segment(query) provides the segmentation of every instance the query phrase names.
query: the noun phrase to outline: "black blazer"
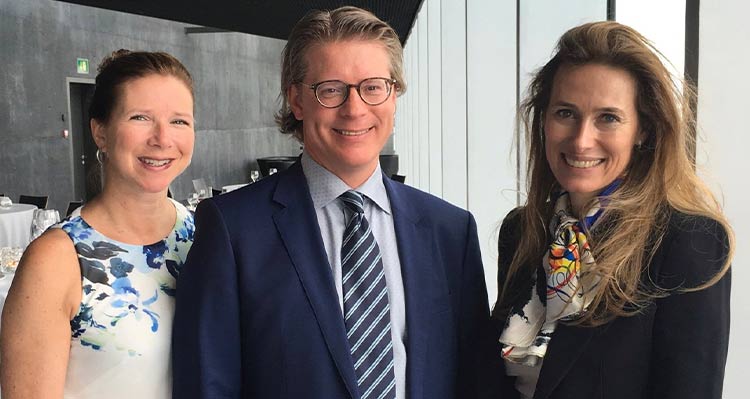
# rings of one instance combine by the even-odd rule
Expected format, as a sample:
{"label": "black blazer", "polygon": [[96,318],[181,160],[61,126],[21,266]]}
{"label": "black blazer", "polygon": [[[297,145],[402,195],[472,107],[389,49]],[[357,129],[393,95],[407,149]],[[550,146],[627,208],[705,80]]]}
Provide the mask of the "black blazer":
{"label": "black blazer", "polygon": [[[535,392],[534,399],[588,398],[627,399],[647,398],[662,399],[721,399],[729,335],[730,274],[728,272],[718,283],[706,289],[688,293],[677,291],[666,297],[654,300],[640,313],[631,317],[621,317],[599,327],[582,327],[558,324],[546,353]],[[672,212],[665,235],[644,275],[643,284],[656,284],[663,288],[694,287],[706,281],[718,271],[726,258],[728,249],[727,234],[715,220]],[[502,290],[507,270],[521,235],[520,213],[517,208],[504,219],[499,236],[499,262],[498,285]],[[497,303],[492,315],[499,337],[507,318]]]}

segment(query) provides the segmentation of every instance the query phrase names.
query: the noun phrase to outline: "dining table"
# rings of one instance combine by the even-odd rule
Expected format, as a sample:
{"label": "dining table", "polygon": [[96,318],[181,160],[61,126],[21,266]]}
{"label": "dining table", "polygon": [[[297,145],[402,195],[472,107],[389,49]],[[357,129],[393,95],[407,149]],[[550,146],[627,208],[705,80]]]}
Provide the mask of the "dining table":
{"label": "dining table", "polygon": [[[1,314],[10,286],[14,276],[14,273],[4,273],[0,272],[0,314]],[[0,327],[1,329],[1,322]]]}
{"label": "dining table", "polygon": [[[13,279],[14,273],[4,273],[0,272],[0,315],[1,315],[8,292],[10,288],[11,283]],[[0,331],[2,328],[1,317],[0,319]],[[0,391],[0,399],[2,398],[2,394]]]}
{"label": "dining table", "polygon": [[31,235],[30,231],[36,206],[28,204],[13,204],[8,207],[0,207],[0,247],[19,247],[24,248],[29,244]]}

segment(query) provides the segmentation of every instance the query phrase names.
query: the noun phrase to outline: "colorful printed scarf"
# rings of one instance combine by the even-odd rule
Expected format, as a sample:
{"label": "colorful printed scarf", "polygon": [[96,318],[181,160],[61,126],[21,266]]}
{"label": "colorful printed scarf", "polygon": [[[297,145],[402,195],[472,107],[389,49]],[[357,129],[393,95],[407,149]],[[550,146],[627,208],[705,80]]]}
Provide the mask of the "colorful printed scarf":
{"label": "colorful printed scarf", "polygon": [[567,321],[576,319],[586,311],[598,288],[599,277],[592,273],[587,273],[595,264],[586,233],[592,229],[603,213],[607,198],[620,184],[620,180],[616,180],[602,191],[597,205],[592,207],[582,222],[571,215],[569,195],[566,191],[557,198],[552,219],[549,228],[553,238],[548,251],[544,254],[542,266],[546,277],[546,295],[538,290],[535,273],[530,300],[521,306],[514,306],[509,316],[504,330],[499,340],[503,345],[502,356],[509,361],[533,367],[543,359],[553,332],[559,320]]}

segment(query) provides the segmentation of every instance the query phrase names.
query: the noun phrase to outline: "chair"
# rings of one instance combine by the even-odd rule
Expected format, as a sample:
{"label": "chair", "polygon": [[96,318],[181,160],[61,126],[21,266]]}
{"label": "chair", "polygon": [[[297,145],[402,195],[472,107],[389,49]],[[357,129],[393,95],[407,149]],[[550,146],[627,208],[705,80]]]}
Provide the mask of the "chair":
{"label": "chair", "polygon": [[48,196],[38,196],[24,195],[20,195],[19,199],[19,203],[24,204],[36,205],[39,209],[46,209],[48,202]]}
{"label": "chair", "polygon": [[81,201],[70,201],[65,215],[66,217],[70,215],[73,211],[83,205],[83,202]]}

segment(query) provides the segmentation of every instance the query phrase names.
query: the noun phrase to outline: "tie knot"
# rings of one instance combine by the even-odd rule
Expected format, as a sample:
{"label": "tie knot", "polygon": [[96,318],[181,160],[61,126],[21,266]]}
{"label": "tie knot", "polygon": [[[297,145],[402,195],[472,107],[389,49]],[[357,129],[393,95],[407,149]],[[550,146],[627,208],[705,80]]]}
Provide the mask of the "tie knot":
{"label": "tie knot", "polygon": [[363,195],[357,191],[349,190],[340,195],[340,197],[343,202],[348,209],[355,213],[360,213],[360,214],[364,212],[364,202]]}

